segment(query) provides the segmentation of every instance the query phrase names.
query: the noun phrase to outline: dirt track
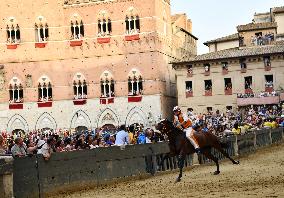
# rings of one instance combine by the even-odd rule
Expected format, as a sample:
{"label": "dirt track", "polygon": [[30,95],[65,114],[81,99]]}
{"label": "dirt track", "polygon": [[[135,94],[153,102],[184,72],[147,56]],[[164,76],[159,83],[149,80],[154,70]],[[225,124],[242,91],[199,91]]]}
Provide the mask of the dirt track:
{"label": "dirt track", "polygon": [[85,197],[83,198],[104,197],[189,197],[236,197],[240,198],[261,197],[275,197],[284,198],[284,144],[269,148],[263,149],[254,154],[240,159],[241,165],[233,165],[229,162],[222,162],[220,167],[221,173],[218,177],[211,174],[215,171],[215,166],[198,166],[190,170],[185,172],[183,179],[180,183],[174,184],[177,173],[166,174],[137,181],[125,182],[105,187],[101,187],[87,191],[81,191],[76,193],[57,196],[56,197],[72,198]]}

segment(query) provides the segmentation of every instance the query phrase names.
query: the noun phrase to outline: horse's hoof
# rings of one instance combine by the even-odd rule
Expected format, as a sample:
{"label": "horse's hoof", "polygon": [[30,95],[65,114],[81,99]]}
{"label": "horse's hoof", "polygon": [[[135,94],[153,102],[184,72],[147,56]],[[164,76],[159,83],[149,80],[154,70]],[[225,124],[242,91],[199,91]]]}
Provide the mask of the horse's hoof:
{"label": "horse's hoof", "polygon": [[214,175],[219,175],[220,173],[220,171],[216,171],[215,170]]}
{"label": "horse's hoof", "polygon": [[181,178],[177,178],[175,182],[176,183],[180,182],[181,180]]}
{"label": "horse's hoof", "polygon": [[241,163],[239,161],[235,161],[233,164],[239,165]]}

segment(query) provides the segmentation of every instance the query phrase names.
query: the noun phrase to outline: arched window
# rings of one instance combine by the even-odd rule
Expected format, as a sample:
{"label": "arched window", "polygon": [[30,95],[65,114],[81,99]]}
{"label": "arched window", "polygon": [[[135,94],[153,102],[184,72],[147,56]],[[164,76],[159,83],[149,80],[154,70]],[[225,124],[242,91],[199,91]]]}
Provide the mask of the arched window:
{"label": "arched window", "polygon": [[103,36],[110,35],[112,31],[112,27],[111,20],[107,12],[105,11],[101,11],[98,16],[99,20],[98,18],[98,36]]}
{"label": "arched window", "polygon": [[74,99],[75,100],[87,99],[87,93],[88,95],[87,89],[87,85],[85,77],[80,73],[77,73],[74,77],[73,81],[73,85]]}
{"label": "arched window", "polygon": [[47,76],[43,76],[39,79],[38,84],[38,100],[39,102],[43,102],[52,101],[52,87],[51,82]]}
{"label": "arched window", "polygon": [[128,95],[130,96],[134,96],[143,95],[143,80],[142,76],[140,72],[136,70],[133,70],[129,73],[128,78]]}
{"label": "arched window", "polygon": [[48,25],[45,18],[41,16],[39,16],[36,21],[35,26],[35,36],[36,34],[35,38],[36,42],[45,42],[47,41],[49,36],[49,32]]}
{"label": "arched window", "polygon": [[132,7],[128,9],[127,14],[125,20],[126,30],[126,34],[132,34],[139,33],[140,31],[140,21],[137,10],[134,8]]}
{"label": "arched window", "polygon": [[14,17],[10,17],[8,21],[6,29],[7,33],[7,43],[11,44],[16,43],[20,43],[20,28],[17,22]]}
{"label": "arched window", "polygon": [[80,38],[84,37],[84,25],[82,20],[78,14],[74,14],[71,20],[71,39],[75,40],[78,39],[82,39]]}
{"label": "arched window", "polygon": [[9,102],[10,104],[19,103],[23,103],[23,87],[20,80],[16,77],[15,77],[10,81],[9,88],[9,94],[10,98]]}
{"label": "arched window", "polygon": [[106,71],[101,75],[101,83],[100,81],[101,87],[101,97],[106,98],[111,97],[115,97],[115,95],[114,82],[113,77],[110,72]]}

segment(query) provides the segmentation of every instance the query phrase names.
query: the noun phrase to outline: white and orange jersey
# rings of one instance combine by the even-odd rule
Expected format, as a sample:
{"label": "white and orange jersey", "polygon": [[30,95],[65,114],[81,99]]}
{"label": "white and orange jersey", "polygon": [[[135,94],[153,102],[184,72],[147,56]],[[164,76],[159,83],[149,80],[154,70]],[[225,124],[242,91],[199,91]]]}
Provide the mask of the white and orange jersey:
{"label": "white and orange jersey", "polygon": [[186,114],[181,113],[177,116],[174,116],[174,123],[178,123],[181,124],[184,129],[191,127],[192,127],[192,122],[188,117]]}

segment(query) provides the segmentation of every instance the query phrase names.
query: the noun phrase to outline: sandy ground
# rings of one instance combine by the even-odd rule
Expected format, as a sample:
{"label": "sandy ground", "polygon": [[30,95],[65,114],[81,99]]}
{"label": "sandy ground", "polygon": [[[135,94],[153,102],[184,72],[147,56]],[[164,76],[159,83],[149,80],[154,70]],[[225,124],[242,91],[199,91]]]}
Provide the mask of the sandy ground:
{"label": "sandy ground", "polygon": [[257,153],[240,158],[240,165],[232,165],[229,161],[221,162],[220,168],[221,174],[217,176],[212,174],[215,170],[215,166],[211,165],[199,166],[194,167],[192,170],[185,171],[184,176],[180,183],[174,183],[177,173],[164,174],[146,179],[115,184],[109,186],[99,187],[91,190],[78,192],[71,194],[57,195],[56,198],[75,198],[82,197],[86,198],[103,197],[174,197],[228,197],[248,198],[253,197],[261,198],[262,197],[277,198],[275,197],[284,198],[284,144],[260,150]]}

